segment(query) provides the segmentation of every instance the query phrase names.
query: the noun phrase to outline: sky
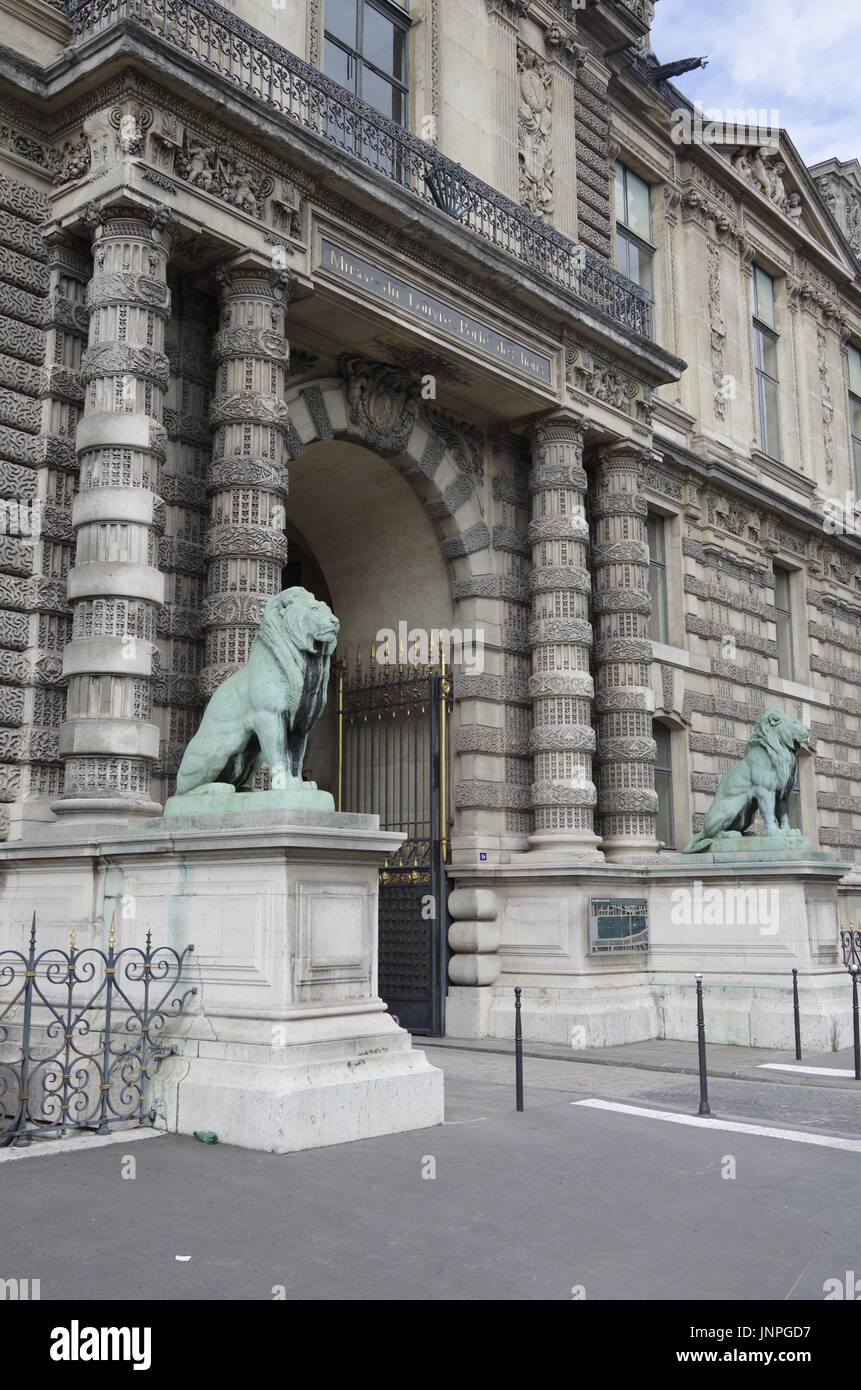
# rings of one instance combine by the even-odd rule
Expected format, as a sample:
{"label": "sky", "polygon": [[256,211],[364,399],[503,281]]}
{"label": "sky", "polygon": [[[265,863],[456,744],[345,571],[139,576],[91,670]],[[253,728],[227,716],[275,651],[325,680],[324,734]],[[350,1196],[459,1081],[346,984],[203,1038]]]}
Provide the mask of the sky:
{"label": "sky", "polygon": [[661,62],[707,54],[709,67],[672,80],[690,101],[700,101],[707,111],[710,107],[777,110],[776,124],[785,128],[807,165],[835,155],[844,160],[861,157],[861,0],[658,0],[651,45]]}

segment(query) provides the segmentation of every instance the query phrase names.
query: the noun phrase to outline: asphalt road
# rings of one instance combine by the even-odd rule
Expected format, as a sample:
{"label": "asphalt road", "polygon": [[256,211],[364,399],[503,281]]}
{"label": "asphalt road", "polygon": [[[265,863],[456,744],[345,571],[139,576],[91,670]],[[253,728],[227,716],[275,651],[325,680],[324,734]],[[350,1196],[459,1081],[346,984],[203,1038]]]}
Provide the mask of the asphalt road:
{"label": "asphalt road", "polygon": [[[448,1119],[443,1127],[286,1156],[273,1156],[171,1136],[0,1163],[3,1216],[0,1278],[40,1279],[42,1300],[272,1300],[433,1300],[823,1300],[825,1282],[861,1268],[861,1220],[855,1200],[860,1152],[723,1129],[704,1129],[573,1103],[587,1099],[690,1115],[697,1110],[695,1077],[527,1058],[527,1109],[515,1113],[510,1058],[439,1049],[432,1058],[447,1071]],[[711,1104],[718,1117],[858,1142],[861,1095],[852,1089],[803,1087],[718,1079]],[[135,1159],[135,1178],[124,1177],[129,1156]]]}

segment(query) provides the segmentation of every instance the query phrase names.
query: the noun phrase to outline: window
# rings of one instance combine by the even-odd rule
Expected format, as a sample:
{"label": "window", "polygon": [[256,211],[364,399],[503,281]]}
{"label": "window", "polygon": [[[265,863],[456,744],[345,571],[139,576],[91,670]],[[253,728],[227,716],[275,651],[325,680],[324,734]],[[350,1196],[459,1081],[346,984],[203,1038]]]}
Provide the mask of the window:
{"label": "window", "polygon": [[616,261],[618,269],[630,279],[653,294],[652,262],[655,252],[652,241],[650,185],[618,161],[615,167],[616,240]]}
{"label": "window", "polygon": [[656,760],[654,768],[654,783],[658,798],[658,808],[656,822],[656,835],[658,840],[671,849],[675,844],[672,777],[671,732],[666,726],[657,721],[653,721],[652,734],[657,746]]}
{"label": "window", "polygon": [[778,362],[778,336],[773,279],[757,265],[754,265],[754,317],[753,321],[758,433],[759,444],[764,452],[777,459],[781,458]]}
{"label": "window", "polygon": [[649,624],[649,639],[666,644],[668,640],[666,545],[666,531],[664,518],[656,514],[649,512],[647,520],[647,532],[650,557],[649,588],[652,606]]}
{"label": "window", "polygon": [[861,494],[861,349],[851,344],[848,349],[849,377],[849,411],[854,487],[857,499]]}
{"label": "window", "polygon": [[792,631],[791,600],[791,578],[790,571],[774,566],[774,603],[776,615],[778,675],[785,678],[792,678],[794,669]]}
{"label": "window", "polygon": [[407,42],[410,21],[400,7],[379,0],[325,0],[325,17],[324,72],[338,83],[402,126],[406,121]]}

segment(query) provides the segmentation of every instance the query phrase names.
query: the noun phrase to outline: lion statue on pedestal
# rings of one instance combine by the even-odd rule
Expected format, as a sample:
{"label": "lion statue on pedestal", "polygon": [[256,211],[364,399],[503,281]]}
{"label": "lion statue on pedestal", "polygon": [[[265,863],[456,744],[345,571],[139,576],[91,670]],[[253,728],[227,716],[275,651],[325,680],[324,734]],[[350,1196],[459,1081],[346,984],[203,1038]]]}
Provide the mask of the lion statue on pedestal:
{"label": "lion statue on pedestal", "polygon": [[759,809],[768,835],[791,831],[788,813],[788,800],[796,779],[798,750],[809,738],[809,728],[774,706],[763,712],[756,721],[754,732],[746,746],[743,758],[726,772],[719,783],[714,800],[701,829],[684,847],[683,854],[707,850],[718,835],[726,834],[739,835],[748,830]]}
{"label": "lion statue on pedestal", "polygon": [[300,784],[308,736],[325,707],[331,663],[340,624],[328,606],[302,587],[292,587],[268,600],[245,667],[229,676],[211,696],[199,728],[187,746],[177,776],[177,795],[191,795],[220,790],[246,790],[263,763],[269,765],[273,790]]}

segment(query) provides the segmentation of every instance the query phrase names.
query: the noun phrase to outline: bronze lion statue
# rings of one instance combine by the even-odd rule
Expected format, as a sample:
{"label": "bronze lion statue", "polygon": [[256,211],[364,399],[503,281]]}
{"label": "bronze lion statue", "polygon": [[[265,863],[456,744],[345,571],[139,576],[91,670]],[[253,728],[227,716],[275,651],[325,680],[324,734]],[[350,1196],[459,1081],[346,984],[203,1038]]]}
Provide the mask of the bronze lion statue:
{"label": "bronze lion statue", "polygon": [[308,735],[325,707],[331,662],[340,624],[328,606],[302,587],[293,587],[268,600],[245,666],[228,677],[211,696],[199,728],[187,746],[177,776],[177,795],[197,794],[230,786],[244,790],[264,763],[269,765],[273,789],[300,783]]}
{"label": "bronze lion statue", "polygon": [[789,830],[788,800],[796,778],[798,750],[809,738],[809,728],[774,706],[763,712],[758,718],[742,759],[726,772],[719,783],[714,800],[701,829],[684,847],[684,854],[707,850],[719,834],[742,834],[748,830],[759,809],[768,834]]}

